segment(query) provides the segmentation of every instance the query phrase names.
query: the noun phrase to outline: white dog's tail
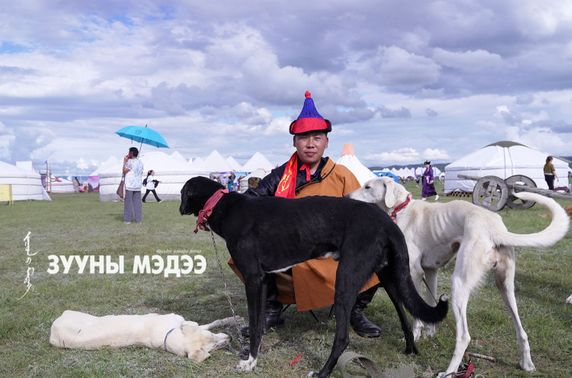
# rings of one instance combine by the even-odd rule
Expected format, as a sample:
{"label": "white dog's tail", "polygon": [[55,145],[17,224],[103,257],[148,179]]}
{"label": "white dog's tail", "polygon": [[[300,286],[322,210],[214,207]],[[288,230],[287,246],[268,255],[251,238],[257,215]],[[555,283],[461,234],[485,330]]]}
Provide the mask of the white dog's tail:
{"label": "white dog's tail", "polygon": [[569,218],[566,212],[557,202],[552,199],[539,194],[527,192],[514,193],[514,195],[524,201],[534,201],[547,208],[551,211],[552,220],[548,227],[539,232],[530,234],[517,234],[509,232],[503,233],[495,237],[495,241],[498,245],[502,245],[520,247],[534,247],[545,248],[551,246],[563,238],[569,230]]}

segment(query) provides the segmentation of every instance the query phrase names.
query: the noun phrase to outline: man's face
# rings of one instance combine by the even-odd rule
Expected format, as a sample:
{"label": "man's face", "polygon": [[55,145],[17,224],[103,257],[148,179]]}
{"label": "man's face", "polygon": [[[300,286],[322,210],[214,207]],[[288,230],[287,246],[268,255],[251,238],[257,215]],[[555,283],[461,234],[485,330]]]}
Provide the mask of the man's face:
{"label": "man's face", "polygon": [[297,154],[302,163],[313,165],[319,162],[323,156],[325,150],[328,146],[328,138],[326,134],[322,132],[311,132],[306,134],[294,136],[294,146],[297,150]]}

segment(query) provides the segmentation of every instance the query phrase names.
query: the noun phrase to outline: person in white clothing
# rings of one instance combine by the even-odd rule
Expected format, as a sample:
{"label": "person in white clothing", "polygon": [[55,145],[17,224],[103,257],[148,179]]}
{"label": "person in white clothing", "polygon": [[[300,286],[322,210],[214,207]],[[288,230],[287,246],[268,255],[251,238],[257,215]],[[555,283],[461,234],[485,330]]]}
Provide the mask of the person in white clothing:
{"label": "person in white clothing", "polygon": [[124,157],[123,172],[125,176],[125,188],[124,211],[124,221],[127,225],[133,221],[139,223],[142,221],[142,207],[141,194],[143,169],[143,163],[138,158],[139,151],[136,147],[131,147],[127,156]]}
{"label": "person in white clothing", "polygon": [[143,181],[143,185],[144,185],[146,190],[145,194],[142,199],[142,202],[146,202],[146,199],[150,192],[151,193],[153,194],[157,202],[162,202],[162,201],[158,196],[156,192],[156,187],[158,186],[159,182],[158,180],[154,179],[155,172],[153,170],[149,170],[147,176]]}

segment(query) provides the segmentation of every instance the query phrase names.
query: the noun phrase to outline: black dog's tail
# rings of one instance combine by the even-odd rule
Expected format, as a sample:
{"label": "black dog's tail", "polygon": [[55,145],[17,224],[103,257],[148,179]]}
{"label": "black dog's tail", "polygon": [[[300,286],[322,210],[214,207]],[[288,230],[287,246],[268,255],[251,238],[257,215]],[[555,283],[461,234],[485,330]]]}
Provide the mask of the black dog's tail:
{"label": "black dog's tail", "polygon": [[410,274],[408,250],[404,237],[401,232],[396,232],[389,235],[390,246],[389,265],[381,273],[382,276],[387,274],[391,277],[381,278],[385,282],[389,281],[395,284],[397,290],[401,296],[402,302],[414,317],[428,323],[435,323],[441,321],[446,317],[448,309],[448,300],[446,294],[440,297],[436,307],[432,307],[426,303],[418,293],[415,287]]}

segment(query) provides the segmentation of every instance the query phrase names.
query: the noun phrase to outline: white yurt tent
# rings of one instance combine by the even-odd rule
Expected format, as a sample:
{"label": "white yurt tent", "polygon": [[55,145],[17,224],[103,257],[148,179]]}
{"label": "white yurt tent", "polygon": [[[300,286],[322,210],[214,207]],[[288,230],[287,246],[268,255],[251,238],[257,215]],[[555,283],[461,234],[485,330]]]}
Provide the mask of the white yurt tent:
{"label": "white yurt tent", "polygon": [[[160,182],[156,189],[157,193],[162,200],[180,200],[180,191],[187,180],[196,175],[192,173],[187,161],[176,156],[170,155],[160,151],[143,152],[140,156],[144,166],[143,180],[146,177],[149,170],[154,170],[155,174],[154,178]],[[100,201],[111,201],[117,199],[116,191],[121,180],[122,174],[121,174],[123,162],[119,161],[117,164],[108,166],[104,169],[98,169],[100,180]],[[145,188],[142,188],[142,192],[145,193]]]}
{"label": "white yurt tent", "polygon": [[50,181],[49,189],[51,193],[72,193],[76,192],[72,181],[68,179],[61,177],[59,177],[51,176]]}
{"label": "white yurt tent", "polygon": [[[477,181],[458,178],[458,174],[475,177],[481,177],[490,175],[505,179],[514,175],[524,175],[532,179],[536,183],[537,187],[547,189],[547,185],[544,179],[543,168],[548,154],[531,148],[522,144],[510,141],[501,141],[486,146],[469,154],[450,164],[445,167],[445,181],[444,192],[449,193],[456,191],[472,192]],[[562,185],[568,185],[567,177],[570,169],[566,161],[554,158],[553,163],[559,177],[566,178]]]}
{"label": "white yurt tent", "polygon": [[258,169],[261,169],[269,173],[274,167],[266,157],[260,152],[256,152],[242,167],[242,171],[247,172],[252,172]]}
{"label": "white yurt tent", "polygon": [[241,165],[231,156],[230,156],[226,159],[228,164],[229,164],[233,171],[238,172],[242,172],[243,170]]}
{"label": "white yurt tent", "polygon": [[213,150],[207,157],[204,161],[204,168],[207,172],[211,173],[216,172],[226,172],[233,171],[232,167],[227,161],[217,150]]}
{"label": "white yurt tent", "polygon": [[7,184],[11,185],[12,197],[13,201],[30,200],[51,200],[48,194],[43,187],[40,174],[32,170],[24,170],[10,164],[0,161],[0,184]]}
{"label": "white yurt tent", "polygon": [[187,164],[190,171],[190,172],[194,174],[208,177],[209,173],[210,173],[207,169],[205,165],[204,159],[200,158],[202,157],[198,157],[190,161]]}
{"label": "white yurt tent", "polygon": [[188,161],[177,151],[176,151],[172,153],[171,156],[173,159],[184,163]]}
{"label": "white yurt tent", "polygon": [[404,179],[415,178],[415,172],[413,168],[404,168],[402,174]]}
{"label": "white yurt tent", "polygon": [[337,160],[337,164],[340,164],[345,166],[352,172],[359,182],[361,186],[362,185],[369,180],[377,177],[371,170],[362,164],[355,154],[353,144],[344,144],[341,157]]}
{"label": "white yurt tent", "polygon": [[115,156],[109,156],[105,161],[101,162],[98,166],[89,176],[99,176],[99,172],[106,172],[111,170],[115,167],[121,167],[122,161],[118,158]]}

